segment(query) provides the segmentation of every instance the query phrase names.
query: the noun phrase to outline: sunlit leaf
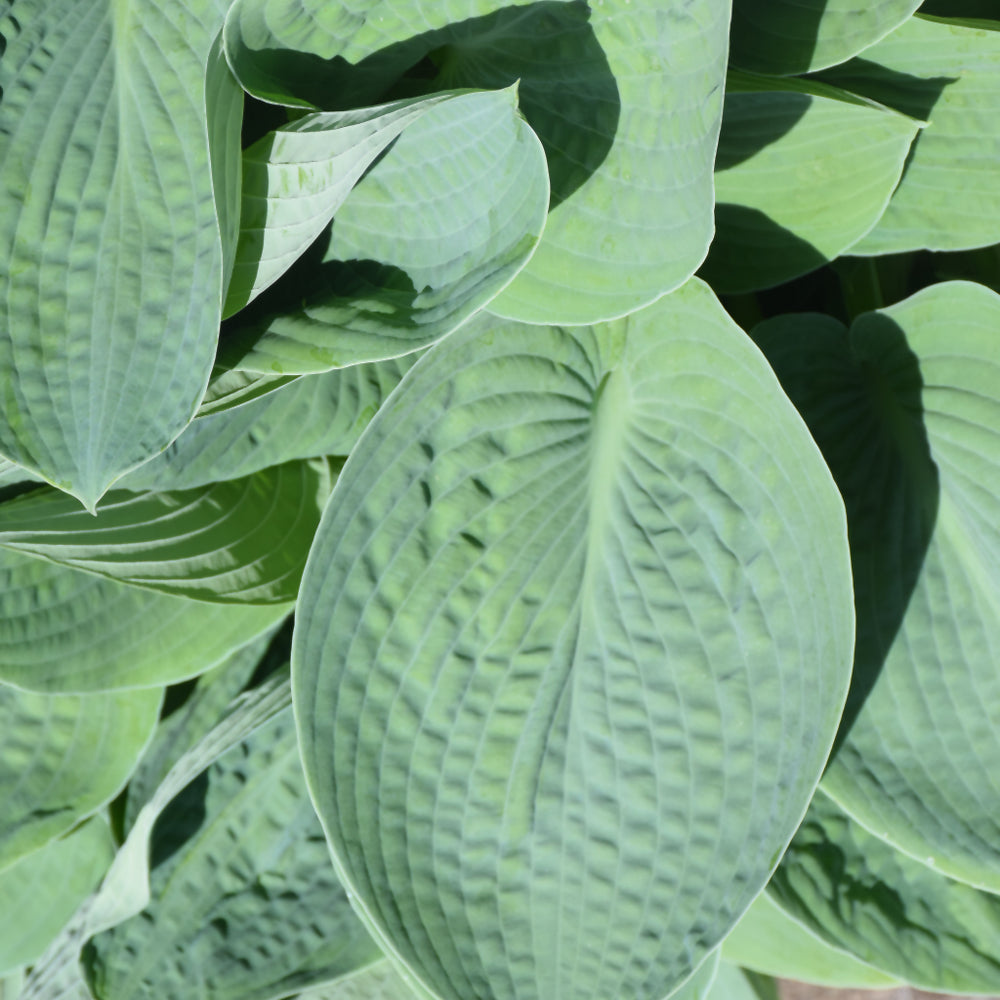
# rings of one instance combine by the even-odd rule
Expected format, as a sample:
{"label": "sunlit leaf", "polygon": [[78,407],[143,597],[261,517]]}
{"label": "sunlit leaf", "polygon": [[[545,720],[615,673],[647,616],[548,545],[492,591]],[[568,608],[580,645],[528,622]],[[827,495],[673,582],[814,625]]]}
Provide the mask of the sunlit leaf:
{"label": "sunlit leaf", "polygon": [[849,331],[833,318],[812,314],[780,316],[755,328],[754,335],[809,425],[835,477],[847,507],[855,585],[858,633],[853,683],[836,752],[822,786],[858,820],[906,852],[954,877],[1000,890],[1000,677],[996,668],[1000,639],[1000,359],[997,349],[1000,296],[971,282],[937,284],[894,306],[858,317]]}
{"label": "sunlit leaf", "polygon": [[517,82],[521,109],[545,148],[552,185],[551,208],[542,241],[530,262],[492,307],[503,314],[535,322],[591,322],[625,314],[683,283],[703,259],[711,234],[711,172],[720,116],[729,13],[729,0],[604,0],[600,3],[558,0],[503,6],[494,0],[468,0],[443,6],[413,0],[380,7],[369,16],[351,7],[331,8],[321,0],[237,0],[226,21],[227,50],[241,83],[263,99],[321,107],[364,107],[392,97],[464,87],[503,88]]}
{"label": "sunlit leaf", "polygon": [[929,121],[918,137],[901,181],[878,225],[850,251],[855,254],[882,254],[919,249],[954,250],[996,244],[1000,230],[1000,21],[965,23],[916,16],[856,59],[822,74],[833,83]]}
{"label": "sunlit leaf", "polygon": [[0,872],[69,830],[82,819],[97,811],[120,791],[134,767],[156,724],[163,689],[80,695],[45,695],[23,691],[0,683],[0,802]]}
{"label": "sunlit leaf", "polygon": [[294,600],[309,546],[332,481],[329,465],[322,460],[278,465],[247,477],[187,490],[143,493],[116,490],[107,496],[96,518],[56,491],[36,491],[0,505],[0,545],[136,585],[207,601],[279,605]]}
{"label": "sunlit leaf", "polygon": [[0,365],[6,386],[0,407],[0,451],[93,507],[116,478],[165,447],[193,417],[211,370],[220,318],[223,264],[207,138],[205,72],[227,5],[223,0],[20,0],[0,6],[0,194],[0,262]]}
{"label": "sunlit leaf", "polygon": [[440,997],[662,997],[679,985],[717,944],[762,886],[804,810],[825,759],[846,690],[853,626],[842,506],[815,448],[762,359],[701,283],[694,282],[642,312],[606,326],[558,329],[481,318],[430,349],[377,415],[348,459],[317,534],[297,606],[292,677],[306,774],[343,876],[377,938]]}

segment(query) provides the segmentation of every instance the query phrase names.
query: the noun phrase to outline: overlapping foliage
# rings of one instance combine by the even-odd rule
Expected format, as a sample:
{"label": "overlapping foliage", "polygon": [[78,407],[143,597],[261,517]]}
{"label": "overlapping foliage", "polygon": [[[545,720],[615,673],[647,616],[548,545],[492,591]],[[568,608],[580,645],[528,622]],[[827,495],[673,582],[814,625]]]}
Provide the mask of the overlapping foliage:
{"label": "overlapping foliage", "polygon": [[0,19],[0,998],[62,1000],[378,1000],[705,1000],[773,998],[776,975],[835,985],[1000,993],[1000,165],[1000,22],[989,4],[858,0],[453,0],[4,0]]}

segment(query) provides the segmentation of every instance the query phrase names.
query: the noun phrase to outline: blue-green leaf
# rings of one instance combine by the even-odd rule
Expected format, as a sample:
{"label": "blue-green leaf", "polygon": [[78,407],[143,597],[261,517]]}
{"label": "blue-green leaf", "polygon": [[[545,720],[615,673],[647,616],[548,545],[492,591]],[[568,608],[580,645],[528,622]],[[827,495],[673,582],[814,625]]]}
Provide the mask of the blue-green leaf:
{"label": "blue-green leaf", "polygon": [[605,326],[561,329],[479,318],[427,352],[379,412],[349,457],[318,532],[300,594],[293,647],[293,689],[308,780],[343,876],[380,943],[433,992],[443,998],[665,997],[715,947],[763,885],[805,808],[826,757],[847,685],[854,630],[842,505],[817,451],[760,355],[699,281],[641,312]]}
{"label": "blue-green leaf", "polygon": [[163,689],[80,695],[46,695],[24,691],[0,683],[0,803],[0,871],[64,833],[112,799],[119,792],[132,771],[156,724]]}
{"label": "blue-green leaf", "polygon": [[1000,360],[997,349],[1000,296],[972,282],[947,282],[927,288],[899,304],[858,317],[849,331],[831,317],[809,314],[779,316],[756,327],[753,334],[812,430],[836,479],[847,508],[854,575],[858,631],[853,683],[836,752],[822,785],[854,818],[904,851],[955,878],[1000,891],[1000,677],[996,668],[1000,639]]}
{"label": "blue-green leaf", "polygon": [[6,383],[0,406],[0,452],[75,496],[91,509],[118,476],[163,449],[193,417],[211,371],[220,319],[223,267],[206,125],[206,68],[227,4],[221,0],[20,0],[0,5],[0,200],[4,207],[0,217],[0,366]]}
{"label": "blue-green leaf", "polygon": [[[322,0],[237,0],[226,21],[227,52],[243,86],[264,99],[316,107],[361,107],[394,97],[463,87],[502,88],[518,82],[521,109],[545,148],[552,188],[549,217],[538,251],[491,308],[517,319],[542,323],[587,323],[622,315],[681,285],[703,259],[711,234],[712,162],[718,135],[728,36],[729,0],[549,0],[505,6],[495,0],[466,0],[446,5],[410,0],[368,11],[364,5],[332,8]],[[425,65],[433,79],[422,78]]]}
{"label": "blue-green leaf", "polygon": [[353,913],[346,895],[335,876],[323,834],[305,787],[290,708],[211,765],[198,782],[188,786],[161,815],[151,841],[150,899],[143,912],[90,940],[83,956],[90,989],[99,1000],[184,1000],[196,994],[214,1000],[268,1000],[364,967],[382,955]]}
{"label": "blue-green leaf", "polygon": [[0,505],[0,545],[135,585],[207,601],[281,605],[295,599],[308,549],[332,482],[327,461],[285,463],[244,478],[186,490],[143,493],[112,491],[96,517],[82,510],[68,498],[54,490],[35,491]]}
{"label": "blue-green leaf", "polygon": [[924,119],[929,123],[916,140],[901,181],[878,225],[850,251],[855,254],[886,254],[919,249],[956,250],[995,244],[1000,234],[1000,21],[967,23],[914,16],[857,59],[823,73],[825,80]]}

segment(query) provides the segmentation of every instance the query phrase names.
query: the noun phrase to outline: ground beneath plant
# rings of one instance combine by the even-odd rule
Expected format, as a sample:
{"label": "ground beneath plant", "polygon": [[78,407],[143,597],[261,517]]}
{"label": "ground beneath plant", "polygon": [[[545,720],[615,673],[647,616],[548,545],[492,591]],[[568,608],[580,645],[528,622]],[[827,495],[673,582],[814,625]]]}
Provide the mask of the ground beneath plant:
{"label": "ground beneath plant", "polygon": [[966,996],[959,998],[944,994],[926,992],[908,987],[903,987],[890,990],[848,990],[830,989],[789,981],[782,981],[779,985],[780,1000],[1000,1000],[1000,998],[980,996]]}

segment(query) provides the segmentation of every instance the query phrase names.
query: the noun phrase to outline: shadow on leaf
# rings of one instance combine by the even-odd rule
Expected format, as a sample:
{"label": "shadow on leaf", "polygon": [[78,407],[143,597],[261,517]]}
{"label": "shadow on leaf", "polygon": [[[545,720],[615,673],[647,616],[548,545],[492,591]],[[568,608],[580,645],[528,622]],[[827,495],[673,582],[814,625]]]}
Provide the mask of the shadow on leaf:
{"label": "shadow on leaf", "polygon": [[551,206],[565,200],[595,172],[607,156],[617,131],[621,105],[618,88],[603,50],[590,24],[590,6],[583,0],[568,2],[541,1],[454,23],[384,47],[354,64],[339,56],[327,60],[313,54],[279,48],[254,52],[254,74],[245,81],[255,87],[258,78],[273,90],[276,83],[302,101],[324,110],[345,110],[457,88],[501,89],[518,82],[521,111],[541,140],[546,153],[551,183]]}
{"label": "shadow on leaf", "polygon": [[917,357],[909,348],[904,331],[884,314],[872,312],[860,315],[849,332],[837,321],[813,314],[787,315],[760,324],[751,334],[775,370],[783,388],[805,420],[832,473],[845,503],[853,570],[857,631],[853,679],[832,754],[843,743],[881,672],[915,590],[935,526],[940,494],[937,468],[931,456],[922,403],[923,382]]}

